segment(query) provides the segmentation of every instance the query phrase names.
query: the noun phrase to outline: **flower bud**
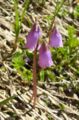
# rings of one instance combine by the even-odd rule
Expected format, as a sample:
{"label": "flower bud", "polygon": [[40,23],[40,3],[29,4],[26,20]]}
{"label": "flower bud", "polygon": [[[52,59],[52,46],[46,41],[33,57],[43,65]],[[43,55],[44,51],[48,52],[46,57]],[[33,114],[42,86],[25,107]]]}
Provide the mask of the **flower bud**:
{"label": "flower bud", "polygon": [[38,40],[42,34],[41,28],[40,27],[38,23],[35,23],[32,28],[30,32],[29,33],[26,38],[27,42],[25,46],[27,48],[33,51],[34,51],[37,45],[38,41]]}
{"label": "flower bud", "polygon": [[55,26],[51,32],[49,40],[49,45],[52,47],[58,48],[59,47],[63,47],[62,36],[59,32]]}
{"label": "flower bud", "polygon": [[40,48],[39,51],[39,58],[38,63],[41,68],[44,68],[49,67],[53,65],[52,56],[51,58],[51,53],[48,47],[45,43],[43,43]]}

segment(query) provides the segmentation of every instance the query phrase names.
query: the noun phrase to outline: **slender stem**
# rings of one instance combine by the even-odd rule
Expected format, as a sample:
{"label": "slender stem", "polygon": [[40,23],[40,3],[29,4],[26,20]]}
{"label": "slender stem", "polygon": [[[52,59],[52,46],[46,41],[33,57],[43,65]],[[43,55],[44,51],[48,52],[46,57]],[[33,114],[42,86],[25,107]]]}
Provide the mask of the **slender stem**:
{"label": "slender stem", "polygon": [[50,31],[53,27],[53,23],[54,25],[55,18],[58,14],[65,1],[66,0],[62,0],[60,4],[59,3],[56,5],[54,14],[53,19],[50,26]]}
{"label": "slender stem", "polygon": [[18,35],[15,39],[15,41],[12,52],[11,51],[12,54],[16,51],[17,47]]}
{"label": "slender stem", "polygon": [[34,104],[33,105],[35,106],[37,94],[37,76],[36,63],[37,51],[37,47],[34,52],[33,61],[33,94],[32,98],[34,98]]}

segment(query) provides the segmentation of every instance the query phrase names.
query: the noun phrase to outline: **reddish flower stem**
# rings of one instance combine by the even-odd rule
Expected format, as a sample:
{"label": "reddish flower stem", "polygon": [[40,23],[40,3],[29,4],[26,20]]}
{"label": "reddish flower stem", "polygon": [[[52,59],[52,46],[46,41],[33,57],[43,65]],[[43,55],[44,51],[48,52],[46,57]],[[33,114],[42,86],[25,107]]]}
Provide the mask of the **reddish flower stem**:
{"label": "reddish flower stem", "polygon": [[60,5],[59,2],[56,6],[54,14],[53,19],[51,22],[50,28],[49,29],[49,33],[51,33],[51,31],[55,22],[55,19],[63,5],[65,1],[66,0],[61,0],[61,1]]}
{"label": "reddish flower stem", "polygon": [[35,106],[37,95],[37,73],[36,66],[37,62],[36,64],[37,52],[37,46],[34,52],[33,61],[33,93],[32,97],[33,101],[33,105]]}

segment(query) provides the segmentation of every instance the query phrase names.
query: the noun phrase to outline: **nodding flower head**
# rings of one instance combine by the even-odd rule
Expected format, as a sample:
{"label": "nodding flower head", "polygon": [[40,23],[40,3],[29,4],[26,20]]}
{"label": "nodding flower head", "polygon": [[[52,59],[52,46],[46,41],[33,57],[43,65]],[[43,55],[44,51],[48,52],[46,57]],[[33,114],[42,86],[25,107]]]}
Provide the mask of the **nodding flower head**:
{"label": "nodding flower head", "polygon": [[31,30],[27,36],[26,39],[27,41],[25,47],[33,51],[34,51],[37,45],[38,41],[42,34],[41,28],[40,27],[38,23],[36,22],[33,26]]}
{"label": "nodding flower head", "polygon": [[49,43],[51,47],[55,47],[55,48],[59,47],[63,47],[62,36],[59,31],[58,31],[56,27],[55,26],[51,32],[49,40]]}
{"label": "nodding flower head", "polygon": [[39,50],[39,58],[38,63],[41,68],[45,68],[49,67],[53,65],[52,56],[51,58],[51,53],[48,47],[45,43],[42,43],[42,44]]}

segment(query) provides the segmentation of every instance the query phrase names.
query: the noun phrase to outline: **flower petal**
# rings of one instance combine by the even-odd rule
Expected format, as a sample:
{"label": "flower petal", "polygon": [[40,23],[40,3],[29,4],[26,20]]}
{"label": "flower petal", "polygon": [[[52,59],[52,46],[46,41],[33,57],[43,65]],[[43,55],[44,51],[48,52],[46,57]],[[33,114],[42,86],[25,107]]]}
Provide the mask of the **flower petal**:
{"label": "flower petal", "polygon": [[26,38],[27,42],[25,46],[27,46],[25,47],[33,51],[35,50],[38,40],[42,34],[41,28],[40,27],[38,23],[35,23],[32,28],[30,32],[29,33]]}
{"label": "flower petal", "polygon": [[49,43],[51,47],[55,47],[55,48],[59,47],[63,47],[62,36],[56,28],[55,26],[54,29],[51,31]]}
{"label": "flower petal", "polygon": [[39,59],[38,63],[41,68],[44,68],[49,67],[53,65],[53,63],[50,50],[49,50],[47,45],[44,43],[43,43],[40,48],[39,53]]}

